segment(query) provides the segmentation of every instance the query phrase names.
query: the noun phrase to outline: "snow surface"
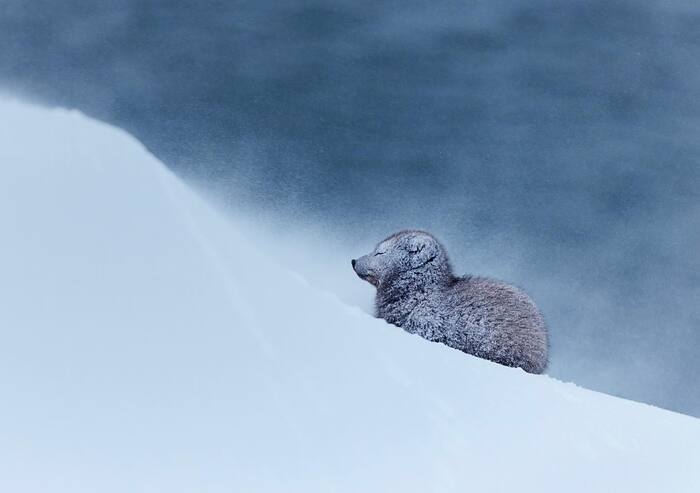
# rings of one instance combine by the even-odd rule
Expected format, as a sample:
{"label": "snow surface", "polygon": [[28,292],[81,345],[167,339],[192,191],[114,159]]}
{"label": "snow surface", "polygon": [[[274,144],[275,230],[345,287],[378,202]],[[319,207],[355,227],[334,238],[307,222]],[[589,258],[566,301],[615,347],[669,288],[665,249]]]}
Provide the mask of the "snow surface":
{"label": "snow surface", "polygon": [[483,361],[405,333],[317,289],[261,253],[235,223],[217,214],[129,135],[74,112],[38,108],[10,101],[0,103],[0,492],[287,492],[642,491],[697,492],[700,478],[700,420],[591,391]]}

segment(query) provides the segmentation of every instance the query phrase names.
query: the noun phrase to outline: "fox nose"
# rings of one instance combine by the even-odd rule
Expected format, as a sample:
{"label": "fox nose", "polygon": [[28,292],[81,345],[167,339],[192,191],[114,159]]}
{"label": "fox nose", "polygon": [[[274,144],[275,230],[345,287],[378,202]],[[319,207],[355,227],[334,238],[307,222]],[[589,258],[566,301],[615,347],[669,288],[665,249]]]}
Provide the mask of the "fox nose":
{"label": "fox nose", "polygon": [[354,268],[356,263],[356,259],[352,259],[351,262],[351,264],[354,270]]}

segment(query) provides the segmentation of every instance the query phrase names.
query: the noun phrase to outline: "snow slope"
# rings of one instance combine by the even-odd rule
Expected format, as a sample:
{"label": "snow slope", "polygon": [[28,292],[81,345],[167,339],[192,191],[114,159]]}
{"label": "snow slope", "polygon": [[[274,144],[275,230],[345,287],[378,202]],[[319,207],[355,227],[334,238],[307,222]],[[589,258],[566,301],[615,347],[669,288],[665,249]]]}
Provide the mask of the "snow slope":
{"label": "snow slope", "polygon": [[41,109],[14,102],[0,102],[0,492],[173,492],[568,491],[697,491],[700,474],[700,420],[594,392],[476,359],[408,334],[314,289],[298,276],[261,255],[237,226],[216,214],[129,135],[69,111]]}

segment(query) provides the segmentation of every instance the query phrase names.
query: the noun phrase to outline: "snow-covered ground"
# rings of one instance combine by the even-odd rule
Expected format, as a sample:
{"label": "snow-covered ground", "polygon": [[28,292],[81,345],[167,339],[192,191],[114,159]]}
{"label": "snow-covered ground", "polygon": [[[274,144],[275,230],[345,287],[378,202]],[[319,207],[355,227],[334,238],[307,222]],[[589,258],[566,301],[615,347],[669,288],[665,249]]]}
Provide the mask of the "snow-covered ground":
{"label": "snow-covered ground", "polygon": [[43,109],[0,100],[0,492],[366,492],[565,491],[696,492],[700,481],[700,420],[613,397],[476,359],[408,334],[322,292],[267,256],[235,223],[218,215],[127,134],[73,112]]}

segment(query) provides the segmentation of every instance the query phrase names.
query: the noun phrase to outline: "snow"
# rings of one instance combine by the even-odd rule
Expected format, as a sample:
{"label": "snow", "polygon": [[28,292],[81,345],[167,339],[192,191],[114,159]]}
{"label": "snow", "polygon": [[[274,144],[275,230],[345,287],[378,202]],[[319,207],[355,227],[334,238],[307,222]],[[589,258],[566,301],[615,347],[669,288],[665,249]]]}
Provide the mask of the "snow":
{"label": "snow", "polygon": [[696,491],[700,475],[700,420],[483,361],[405,333],[320,290],[267,255],[234,220],[219,215],[126,133],[72,112],[0,101],[0,440],[0,492],[177,492],[568,491]]}

